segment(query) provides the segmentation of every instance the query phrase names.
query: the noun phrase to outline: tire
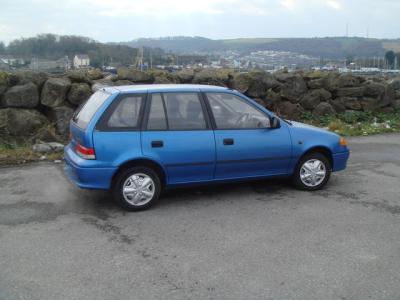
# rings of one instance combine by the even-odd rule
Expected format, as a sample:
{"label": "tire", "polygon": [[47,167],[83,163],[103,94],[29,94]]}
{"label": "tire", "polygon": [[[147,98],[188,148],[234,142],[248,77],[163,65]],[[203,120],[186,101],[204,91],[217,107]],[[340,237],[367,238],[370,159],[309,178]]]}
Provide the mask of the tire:
{"label": "tire", "polygon": [[125,170],[118,174],[113,184],[112,191],[113,197],[117,204],[121,206],[124,209],[130,211],[139,211],[147,209],[153,205],[159,198],[162,186],[158,176],[151,168],[145,167],[134,167]]}
{"label": "tire", "polygon": [[[293,176],[293,182],[296,187],[301,190],[312,191],[322,189],[326,185],[329,180],[331,173],[331,164],[328,158],[324,155],[315,151],[314,153],[309,153],[303,156],[299,161],[295,169]],[[324,174],[322,178],[322,173]]]}

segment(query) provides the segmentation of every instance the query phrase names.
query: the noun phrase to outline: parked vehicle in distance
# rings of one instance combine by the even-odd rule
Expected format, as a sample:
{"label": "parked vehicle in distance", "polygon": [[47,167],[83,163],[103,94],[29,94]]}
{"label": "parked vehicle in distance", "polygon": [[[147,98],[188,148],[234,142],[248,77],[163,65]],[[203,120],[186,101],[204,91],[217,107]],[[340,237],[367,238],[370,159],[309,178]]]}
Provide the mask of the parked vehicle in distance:
{"label": "parked vehicle in distance", "polygon": [[96,92],[75,114],[70,124],[71,141],[65,148],[65,170],[71,180],[81,188],[111,190],[116,201],[127,210],[141,210],[149,207],[157,200],[163,188],[189,184],[208,183],[278,176],[291,176],[296,187],[303,190],[320,190],[328,181],[332,172],[345,169],[349,154],[349,150],[344,139],[333,133],[307,125],[282,119],[247,97],[232,89],[214,86],[177,84],[173,85],[140,85],[105,88]]}

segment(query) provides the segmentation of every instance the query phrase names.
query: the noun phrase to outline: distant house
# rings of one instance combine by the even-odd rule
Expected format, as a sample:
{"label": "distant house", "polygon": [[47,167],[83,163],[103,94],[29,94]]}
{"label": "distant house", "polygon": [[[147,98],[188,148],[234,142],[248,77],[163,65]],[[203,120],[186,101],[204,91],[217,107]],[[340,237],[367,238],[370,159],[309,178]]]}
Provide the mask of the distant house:
{"label": "distant house", "polygon": [[25,60],[21,58],[17,58],[10,55],[2,55],[1,57],[0,55],[0,60],[1,60],[3,64],[8,64],[9,67],[17,67],[25,64]]}
{"label": "distant house", "polygon": [[7,60],[0,58],[0,70],[9,70],[10,68],[10,66]]}
{"label": "distant house", "polygon": [[69,59],[66,57],[58,60],[51,60],[35,58],[32,58],[31,62],[29,66],[30,69],[36,71],[49,71],[49,72],[53,71],[58,72],[62,71],[67,70],[70,68],[70,63]]}
{"label": "distant house", "polygon": [[48,60],[46,59],[32,58],[29,67],[30,69],[35,71],[50,70],[55,69],[57,68],[57,64],[56,61]]}
{"label": "distant house", "polygon": [[73,61],[73,67],[76,68],[85,68],[89,67],[90,63],[90,60],[88,55],[86,54],[78,54],[74,56]]}
{"label": "distant house", "polygon": [[63,57],[65,58],[61,58],[56,61],[59,67],[64,68],[62,69],[67,70],[71,69],[71,62],[69,58],[68,57],[68,56]]}

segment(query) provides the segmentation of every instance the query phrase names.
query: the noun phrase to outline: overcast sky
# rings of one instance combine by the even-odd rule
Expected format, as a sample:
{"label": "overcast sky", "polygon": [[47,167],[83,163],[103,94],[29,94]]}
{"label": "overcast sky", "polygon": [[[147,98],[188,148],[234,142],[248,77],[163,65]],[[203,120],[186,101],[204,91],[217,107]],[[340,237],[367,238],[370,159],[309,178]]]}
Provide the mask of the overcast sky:
{"label": "overcast sky", "polygon": [[350,36],[366,36],[369,27],[369,37],[386,38],[400,38],[400,0],[61,0],[0,0],[0,41],[8,42],[17,38],[33,36],[40,33],[70,34],[88,36],[100,41],[126,41],[141,37],[153,37],[182,35],[215,38],[259,37],[304,37],[345,36],[347,22]]}

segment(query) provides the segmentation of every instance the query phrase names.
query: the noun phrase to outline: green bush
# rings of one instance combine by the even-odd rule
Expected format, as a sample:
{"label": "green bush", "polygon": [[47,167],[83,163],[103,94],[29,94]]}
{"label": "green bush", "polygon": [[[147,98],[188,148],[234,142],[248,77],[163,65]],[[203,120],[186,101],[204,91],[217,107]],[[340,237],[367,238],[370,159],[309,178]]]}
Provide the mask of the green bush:
{"label": "green bush", "polygon": [[323,127],[339,134],[347,136],[366,135],[393,132],[400,132],[400,112],[391,113],[371,112],[346,112],[342,114],[334,115],[327,115],[319,117],[314,116],[308,112],[303,115],[303,121],[314,126]]}

